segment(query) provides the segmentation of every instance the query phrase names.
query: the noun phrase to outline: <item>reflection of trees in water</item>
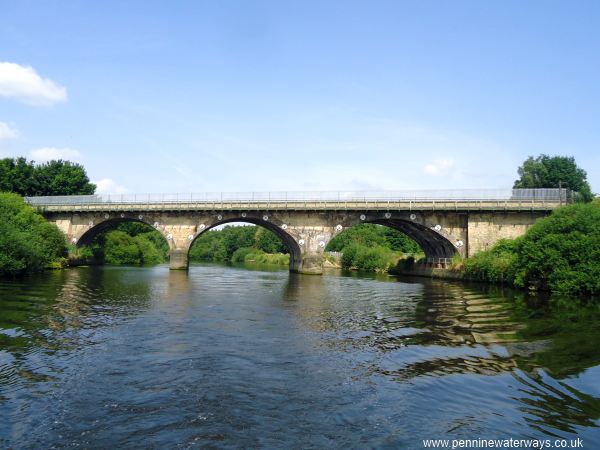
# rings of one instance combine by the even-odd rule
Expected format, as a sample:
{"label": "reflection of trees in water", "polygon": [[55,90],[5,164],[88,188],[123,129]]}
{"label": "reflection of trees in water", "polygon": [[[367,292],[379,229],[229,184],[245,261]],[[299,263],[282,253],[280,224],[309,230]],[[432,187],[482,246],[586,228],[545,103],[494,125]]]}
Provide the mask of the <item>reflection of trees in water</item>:
{"label": "reflection of trees in water", "polygon": [[493,375],[509,373],[518,381],[523,395],[515,398],[523,405],[519,408],[525,415],[525,419],[531,427],[550,434],[560,431],[575,432],[575,426],[596,426],[594,422],[600,419],[600,400],[583,393],[563,382],[558,382],[546,376],[545,372],[558,379],[577,374],[588,368],[600,364],[600,354],[597,350],[600,339],[598,315],[595,306],[588,308],[581,305],[571,307],[570,314],[553,300],[537,298],[536,305],[521,295],[491,287],[484,291],[466,288],[461,285],[433,282],[425,284],[424,293],[417,306],[414,320],[415,334],[396,336],[392,329],[380,336],[377,347],[384,352],[401,351],[404,346],[427,346],[428,350],[416,360],[407,360],[399,369],[385,370],[375,367],[373,371],[403,382],[417,377],[462,374]]}
{"label": "reflection of trees in water", "polygon": [[592,426],[600,417],[600,401],[546,375],[560,379],[600,364],[600,354],[597,350],[600,339],[598,314],[578,307],[566,314],[565,308],[551,306],[557,302],[538,298],[537,305],[520,294],[497,287],[480,288],[445,282],[422,280],[413,285],[404,283],[373,283],[364,279],[290,277],[283,298],[297,303],[295,313],[307,328],[328,335],[327,345],[333,349],[354,352],[368,351],[372,355],[365,363],[361,377],[378,374],[402,383],[421,377],[437,377],[462,374],[488,376],[509,374],[515,378],[520,395],[515,398],[529,426],[548,434],[573,431],[576,426]]}
{"label": "reflection of trees in water", "polygon": [[52,366],[53,359],[43,357],[95,344],[97,338],[94,329],[108,326],[127,317],[148,306],[152,285],[137,269],[79,268],[70,270],[50,272],[28,278],[18,283],[0,283],[0,391],[16,389],[19,383],[26,383],[52,380],[55,374],[60,372],[61,368]]}
{"label": "reflection of trees in water", "polygon": [[524,386],[519,390],[523,395],[517,398],[524,405],[519,408],[525,414],[525,419],[531,427],[539,430],[547,434],[552,434],[560,437],[556,430],[573,433],[577,431],[575,426],[597,427],[596,423],[600,418],[600,399],[583,393],[563,382],[558,383],[553,380],[546,381],[540,376],[532,376],[524,374],[514,373],[515,378]]}

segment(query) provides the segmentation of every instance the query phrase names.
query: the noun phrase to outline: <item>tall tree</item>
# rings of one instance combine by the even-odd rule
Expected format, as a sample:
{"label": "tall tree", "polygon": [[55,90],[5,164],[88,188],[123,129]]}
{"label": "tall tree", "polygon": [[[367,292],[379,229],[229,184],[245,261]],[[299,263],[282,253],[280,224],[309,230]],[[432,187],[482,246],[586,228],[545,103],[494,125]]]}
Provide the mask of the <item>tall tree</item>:
{"label": "tall tree", "polygon": [[96,186],[91,183],[83,166],[68,161],[58,160],[54,160],[43,164],[35,166],[34,176],[38,190],[36,195],[89,195],[94,193]]}
{"label": "tall tree", "polygon": [[94,193],[96,186],[91,183],[83,166],[68,161],[56,160],[41,164],[36,164],[32,161],[28,161],[22,157],[17,158],[5,158],[0,160],[0,191],[17,193],[23,196],[52,195],[89,195]]}
{"label": "tall tree", "polygon": [[515,181],[514,188],[557,188],[562,186],[578,193],[579,199],[586,202],[591,201],[593,196],[590,186],[587,180],[587,175],[586,171],[578,167],[575,161],[574,157],[558,156],[550,156],[543,154],[535,158],[531,156],[518,168],[519,179]]}
{"label": "tall tree", "polygon": [[17,158],[5,158],[0,160],[0,191],[5,192],[13,192],[22,195],[31,195],[36,189],[34,173],[35,169],[33,162],[29,162],[22,156]]}

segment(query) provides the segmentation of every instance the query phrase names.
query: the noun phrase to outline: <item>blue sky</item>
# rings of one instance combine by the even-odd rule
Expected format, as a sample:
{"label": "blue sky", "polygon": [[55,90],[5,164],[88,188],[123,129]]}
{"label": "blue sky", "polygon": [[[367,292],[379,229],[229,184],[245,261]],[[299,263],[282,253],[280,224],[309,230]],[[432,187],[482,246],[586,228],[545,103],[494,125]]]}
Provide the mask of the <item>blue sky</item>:
{"label": "blue sky", "polygon": [[0,2],[0,156],[22,155],[39,161],[59,155],[82,163],[103,192],[173,192],[478,188],[511,187],[517,168],[529,154],[573,155],[585,170],[595,192],[600,190],[600,2],[594,1],[454,1],[338,1],[176,1]]}

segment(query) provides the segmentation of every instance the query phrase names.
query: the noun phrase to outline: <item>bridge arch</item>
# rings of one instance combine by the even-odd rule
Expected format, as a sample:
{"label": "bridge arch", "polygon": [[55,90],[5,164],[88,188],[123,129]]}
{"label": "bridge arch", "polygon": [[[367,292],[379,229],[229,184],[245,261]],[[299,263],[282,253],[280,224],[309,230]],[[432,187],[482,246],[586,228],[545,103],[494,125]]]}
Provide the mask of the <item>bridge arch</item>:
{"label": "bridge arch", "polygon": [[416,242],[420,247],[428,260],[438,262],[442,259],[452,258],[456,253],[466,257],[467,245],[466,225],[460,223],[461,219],[454,218],[451,220],[445,219],[442,215],[389,211],[387,212],[371,212],[357,213],[347,216],[346,220],[342,220],[336,229],[336,235],[359,224],[376,224],[398,230]]}
{"label": "bridge arch", "polygon": [[290,257],[289,267],[291,271],[298,271],[302,264],[302,251],[299,244],[292,235],[285,231],[281,225],[262,218],[248,216],[237,215],[224,218],[218,219],[198,230],[194,235],[190,235],[189,245],[186,250],[187,258],[189,261],[189,252],[196,240],[201,236],[212,229],[219,226],[231,223],[246,223],[262,227],[272,232],[280,238],[289,251]]}
{"label": "bridge arch", "polygon": [[452,258],[457,252],[462,243],[460,239],[453,243],[448,236],[444,236],[441,229],[437,230],[434,228],[428,227],[422,224],[400,218],[392,218],[388,219],[377,219],[367,222],[392,228],[400,231],[415,241],[421,248],[427,258]]}
{"label": "bridge arch", "polygon": [[165,235],[164,231],[146,220],[132,217],[125,216],[123,217],[114,217],[106,218],[94,224],[88,229],[74,242],[77,247],[88,245],[90,245],[97,236],[111,230],[116,229],[119,224],[131,222],[147,225],[150,229],[154,229],[159,232],[169,246],[170,249],[173,249],[173,242]]}

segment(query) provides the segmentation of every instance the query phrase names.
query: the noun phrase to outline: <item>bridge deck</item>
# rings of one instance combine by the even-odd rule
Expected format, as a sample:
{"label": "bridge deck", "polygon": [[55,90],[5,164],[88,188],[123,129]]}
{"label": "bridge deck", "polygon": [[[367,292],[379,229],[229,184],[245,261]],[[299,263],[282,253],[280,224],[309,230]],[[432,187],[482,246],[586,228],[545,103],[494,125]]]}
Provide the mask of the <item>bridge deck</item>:
{"label": "bridge deck", "polygon": [[454,211],[549,211],[568,202],[571,197],[570,192],[564,189],[492,189],[486,190],[391,191],[341,192],[318,191],[314,192],[268,192],[222,193],[160,194],[133,194],[33,197],[27,197],[26,201],[44,211],[61,212],[94,211],[204,211],[239,210],[287,210],[320,211],[347,210]]}
{"label": "bridge deck", "polygon": [[219,211],[226,210],[245,211],[284,210],[307,211],[359,210],[434,211],[549,211],[565,204],[558,201],[528,201],[524,200],[514,201],[503,200],[497,201],[484,200],[476,201],[445,201],[441,200],[421,201],[295,201],[281,202],[259,201],[213,202],[145,202],[109,203],[105,202],[81,204],[45,204],[38,202],[32,204],[42,211],[51,212],[121,211]]}

